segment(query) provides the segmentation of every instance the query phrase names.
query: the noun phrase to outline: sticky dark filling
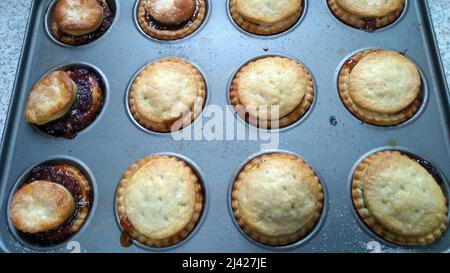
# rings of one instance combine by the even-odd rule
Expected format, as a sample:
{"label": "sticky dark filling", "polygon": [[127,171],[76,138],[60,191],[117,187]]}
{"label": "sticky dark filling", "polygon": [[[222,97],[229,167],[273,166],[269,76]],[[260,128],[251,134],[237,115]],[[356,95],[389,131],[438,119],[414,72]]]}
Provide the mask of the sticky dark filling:
{"label": "sticky dark filling", "polygon": [[132,232],[133,228],[131,224],[128,219],[128,218],[125,217],[120,219],[120,224],[123,229],[123,230],[120,237],[120,242],[122,247],[129,247],[132,245],[133,241],[133,240],[129,234]]}
{"label": "sticky dark filling", "polygon": [[[77,84],[77,97],[71,109],[62,117],[45,125],[39,126],[42,131],[50,135],[57,137],[62,137],[71,139],[76,137],[77,133],[85,128],[95,120],[103,105],[104,101],[104,96],[101,81],[98,74],[86,68],[76,68],[67,71],[72,79]],[[100,94],[100,98],[95,100],[94,99],[92,91],[94,88],[98,88]]]}
{"label": "sticky dark filling", "polygon": [[[344,63],[344,64],[341,71],[344,69],[349,69],[351,74],[351,72],[359,62],[359,61],[352,57]],[[423,100],[423,90],[421,90],[418,99]],[[413,104],[416,102],[414,102],[408,106],[404,109],[397,113],[396,114],[403,112],[404,110],[408,108]],[[378,52],[381,50],[373,50],[371,52]],[[350,110],[349,111],[353,113],[348,107],[349,106],[345,105],[346,108]],[[405,55],[403,52],[399,52],[400,54]],[[401,124],[405,122],[407,122],[406,121],[399,123]],[[391,125],[389,125],[385,127],[389,127]],[[358,116],[356,117],[359,119],[360,119]],[[339,85],[338,83],[338,87],[339,89]],[[380,126],[379,124],[378,126]]]}
{"label": "sticky dark filling", "polygon": [[101,25],[98,29],[93,32],[80,36],[75,36],[62,32],[59,28],[56,22],[52,22],[52,31],[56,38],[60,41],[67,44],[74,45],[81,45],[89,43],[95,41],[105,33],[106,33],[111,26],[114,20],[115,16],[114,12],[110,8],[105,2],[101,0],[96,0],[101,6],[103,10],[103,14],[104,16],[103,21]]}
{"label": "sticky dark filling", "polygon": [[365,31],[372,32],[376,30],[377,28],[377,19],[373,18],[363,18],[362,21],[363,21],[363,25],[362,25],[361,29]]}
{"label": "sticky dark filling", "polygon": [[150,27],[157,30],[164,31],[176,31],[188,27],[193,24],[196,20],[198,16],[200,9],[200,1],[196,0],[195,5],[195,10],[193,16],[189,19],[179,24],[175,25],[167,25],[163,23],[159,22],[155,19],[148,13],[146,11],[145,15],[145,19],[149,27]]}
{"label": "sticky dark filling", "polygon": [[[52,245],[68,238],[73,234],[71,228],[77,219],[81,210],[84,208],[90,208],[92,200],[84,198],[80,183],[67,167],[67,165],[58,165],[52,166],[48,165],[44,165],[33,168],[29,176],[24,185],[28,184],[34,181],[40,180],[52,182],[62,185],[71,193],[74,198],[76,206],[71,216],[61,225],[55,229],[43,232],[32,234],[18,231],[24,239],[31,243],[41,245]],[[90,196],[90,192],[88,192],[88,196]]]}
{"label": "sticky dark filling", "polygon": [[[386,26],[378,27],[377,26],[377,18],[372,18],[369,17],[365,18],[359,18],[360,21],[361,19],[362,24],[360,28],[361,30],[369,32],[373,32],[380,28],[384,27]],[[330,8],[330,10],[333,14],[337,18],[342,22],[349,26],[354,27],[356,27],[346,22],[338,16],[337,16],[335,12]],[[394,21],[388,24],[389,25],[395,22],[398,18],[397,17]]]}

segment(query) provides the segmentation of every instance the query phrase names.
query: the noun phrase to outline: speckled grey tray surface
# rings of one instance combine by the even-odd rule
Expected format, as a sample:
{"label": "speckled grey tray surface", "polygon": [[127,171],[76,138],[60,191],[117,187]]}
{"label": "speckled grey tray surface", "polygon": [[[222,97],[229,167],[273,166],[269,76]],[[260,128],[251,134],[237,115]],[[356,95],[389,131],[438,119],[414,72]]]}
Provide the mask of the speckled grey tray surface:
{"label": "speckled grey tray surface", "polygon": [[[1,0],[0,5],[0,81],[0,137],[1,139],[5,120],[9,105],[11,92],[13,85],[20,53],[25,32],[26,23],[28,19],[31,3],[34,0]],[[447,82],[450,82],[450,5],[448,0],[428,0],[438,43],[444,66],[446,73]]]}
{"label": "speckled grey tray surface", "polygon": [[[399,248],[383,241],[366,230],[359,222],[352,207],[350,197],[349,177],[356,162],[368,152],[390,145],[401,147],[432,161],[449,178],[448,102],[445,91],[445,82],[441,77],[436,55],[423,17],[426,12],[418,1],[411,0],[403,18],[393,26],[372,34],[349,28],[338,21],[331,15],[324,1],[309,0],[308,10],[300,25],[290,32],[275,39],[262,39],[248,36],[235,28],[226,13],[225,0],[212,2],[210,17],[203,29],[188,39],[171,44],[152,41],[143,36],[137,29],[132,18],[134,1],[121,1],[118,18],[112,29],[99,42],[76,50],[58,46],[45,36],[43,22],[46,8],[50,0],[44,0],[38,4],[33,33],[31,41],[33,45],[23,65],[24,80],[18,84],[11,129],[1,177],[0,248],[7,251],[33,251],[20,244],[8,230],[6,207],[7,199],[17,180],[29,167],[58,155],[74,157],[86,164],[95,179],[95,205],[88,222],[72,240],[80,243],[81,251],[133,252],[157,251],[135,245],[129,248],[122,248],[119,242],[120,232],[114,212],[114,195],[120,177],[130,164],[143,157],[158,152],[175,153],[189,158],[198,166],[206,187],[207,209],[195,233],[184,243],[162,251],[249,252],[285,251],[295,252],[354,251],[362,252],[378,246],[383,251],[412,251],[435,252],[447,251],[450,246],[449,232],[440,240],[426,248]],[[256,141],[201,141],[175,142],[168,136],[157,136],[146,133],[136,127],[126,114],[124,96],[131,78],[144,65],[158,58],[170,56],[186,58],[198,65],[204,73],[209,89],[209,104],[227,105],[227,87],[232,71],[249,59],[266,53],[264,49],[269,49],[269,54],[285,54],[299,59],[311,70],[317,85],[316,103],[307,119],[298,126],[280,132],[280,149],[298,153],[317,171],[327,191],[327,208],[324,213],[323,223],[307,242],[282,249],[264,247],[245,238],[235,225],[229,209],[229,187],[237,171],[249,157],[260,151],[260,143]],[[394,49],[401,52],[408,48],[407,55],[417,62],[423,74],[428,99],[423,112],[411,122],[397,128],[379,128],[360,124],[343,106],[336,92],[336,74],[341,63],[352,53],[367,47]],[[44,73],[59,65],[77,62],[87,62],[98,66],[106,76],[109,85],[108,98],[104,111],[95,124],[71,141],[50,138],[40,133],[23,121],[23,105],[29,89]],[[16,63],[20,42],[28,11],[29,1],[8,1],[0,1],[2,25],[8,26],[1,30],[2,62]],[[432,1],[436,23],[442,27],[448,22],[444,1]],[[12,82],[3,76],[13,75],[14,69],[2,72],[8,66],[1,64],[3,87],[11,87]],[[444,50],[449,50],[445,30],[439,30]],[[68,252],[66,243],[55,248],[39,250]],[[336,115],[338,126],[331,126],[328,118]],[[15,37],[14,46],[5,44],[7,37]],[[7,90],[2,90],[2,100],[7,96]],[[16,20],[9,19],[13,13]],[[314,18],[322,18],[318,23]]]}

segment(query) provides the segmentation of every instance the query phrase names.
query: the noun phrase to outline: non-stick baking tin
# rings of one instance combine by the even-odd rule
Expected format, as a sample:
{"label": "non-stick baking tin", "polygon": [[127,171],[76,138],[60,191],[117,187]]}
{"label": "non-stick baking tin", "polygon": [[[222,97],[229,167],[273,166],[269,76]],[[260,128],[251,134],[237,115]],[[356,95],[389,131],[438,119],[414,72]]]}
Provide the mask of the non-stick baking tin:
{"label": "non-stick baking tin", "polygon": [[[66,46],[56,42],[46,32],[47,13],[53,0],[33,1],[28,27],[4,133],[0,157],[0,250],[7,252],[293,252],[369,252],[374,250],[388,252],[448,252],[450,248],[450,231],[446,232],[441,239],[425,247],[406,248],[389,244],[366,229],[355,214],[350,195],[349,178],[355,165],[364,155],[381,147],[404,150],[433,162],[448,184],[450,173],[450,99],[430,17],[427,1],[409,1],[403,15],[391,26],[369,33],[347,26],[334,17],[328,8],[326,0],[308,0],[303,16],[294,28],[282,34],[271,37],[259,37],[239,30],[230,17],[226,0],[210,0],[207,19],[202,27],[189,37],[173,42],[148,39],[135,23],[135,1],[115,0],[116,19],[109,31],[95,42],[80,47]],[[231,75],[246,61],[268,54],[290,56],[300,61],[310,70],[316,85],[314,106],[303,120],[295,125],[278,131],[280,139],[276,150],[288,151],[300,155],[319,175],[327,193],[326,198],[327,206],[320,226],[308,240],[288,247],[277,248],[263,246],[249,239],[236,226],[229,207],[229,187],[239,169],[253,156],[261,153],[261,141],[230,141],[222,140],[176,141],[168,134],[149,134],[135,125],[128,115],[124,98],[131,80],[137,71],[149,62],[166,57],[181,57],[193,63],[204,73],[208,88],[208,105],[220,105],[224,110],[228,109],[228,88]],[[120,243],[121,229],[117,223],[115,211],[115,193],[122,174],[131,164],[144,157],[157,153],[168,153],[187,158],[199,169],[205,188],[207,207],[197,228],[187,241],[166,249],[153,249],[134,244],[130,247],[122,247]],[[83,163],[95,179],[94,208],[81,231],[64,243],[51,247],[38,247],[22,243],[11,229],[7,214],[8,200],[24,173],[31,167],[56,157]],[[422,107],[420,115],[400,126],[383,128],[364,124],[350,113],[341,102],[337,89],[336,76],[343,62],[354,53],[367,48],[379,48],[403,52],[420,66],[427,90],[426,106]],[[23,113],[28,92],[36,81],[53,68],[77,63],[92,64],[99,70],[108,86],[107,102],[97,120],[85,131],[72,140],[49,137],[25,122]],[[236,122],[243,122],[236,115]]]}

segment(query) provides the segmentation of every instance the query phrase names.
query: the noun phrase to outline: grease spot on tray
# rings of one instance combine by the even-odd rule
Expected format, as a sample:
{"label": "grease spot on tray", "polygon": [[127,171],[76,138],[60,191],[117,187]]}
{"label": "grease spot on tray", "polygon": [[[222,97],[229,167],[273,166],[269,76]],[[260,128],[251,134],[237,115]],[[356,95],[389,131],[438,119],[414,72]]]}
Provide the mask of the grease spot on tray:
{"label": "grease spot on tray", "polygon": [[398,144],[397,140],[393,139],[389,139],[388,142],[388,146],[394,147],[398,146]]}

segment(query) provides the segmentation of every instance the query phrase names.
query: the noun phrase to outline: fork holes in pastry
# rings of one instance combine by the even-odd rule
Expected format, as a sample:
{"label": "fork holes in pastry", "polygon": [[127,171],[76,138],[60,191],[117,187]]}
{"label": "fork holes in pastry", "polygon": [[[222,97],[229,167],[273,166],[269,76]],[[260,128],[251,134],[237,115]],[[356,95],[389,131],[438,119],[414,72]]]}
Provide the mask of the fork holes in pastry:
{"label": "fork holes in pastry", "polygon": [[[342,60],[337,69],[335,75],[335,79],[338,96],[342,104],[351,115],[363,124],[380,128],[401,128],[410,124],[418,120],[425,111],[429,100],[429,92],[428,83],[426,78],[418,63],[405,54],[407,51],[404,52],[392,49],[368,48],[363,48],[354,51],[348,55]],[[361,60],[355,60],[353,59],[366,52],[371,53],[371,51],[376,52],[376,51],[396,53],[402,55],[413,64],[415,65],[420,76],[421,88],[420,93],[416,100],[419,101],[415,110],[412,114],[408,114],[407,118],[398,117],[400,113],[405,113],[416,101],[396,114],[386,115],[381,119],[377,118],[378,121],[366,119],[360,114],[358,114],[363,108],[354,102],[347,104],[345,101],[345,97],[342,93],[340,85],[340,79],[346,66],[349,66],[350,74],[356,65],[366,57],[364,55]],[[389,118],[397,118],[398,122],[385,123]],[[350,94],[345,95],[350,98]],[[358,109],[351,109],[356,107]]]}
{"label": "fork holes in pastry", "polygon": [[[25,247],[39,251],[64,250],[65,244],[75,238],[88,227],[96,209],[97,191],[97,184],[94,175],[89,167],[85,163],[78,159],[70,156],[53,156],[48,159],[34,165],[23,172],[13,187],[9,195],[7,207],[7,211],[8,215],[7,220],[9,229],[16,240]],[[68,179],[66,174],[55,170],[48,174],[44,174],[54,166],[69,166],[76,169],[79,173],[75,177],[71,171],[71,177],[74,177],[80,186],[87,182],[87,193],[86,198],[85,202],[76,204],[75,210],[65,223],[54,229],[37,235],[25,233],[14,226],[10,214],[11,203],[15,194],[23,187],[36,179],[36,175],[51,176],[52,178],[50,182],[56,183],[70,188],[70,183],[64,182],[56,182],[60,179]],[[73,232],[69,231],[77,220],[83,208],[87,209],[87,213],[83,212],[85,218],[81,223],[77,230]],[[61,236],[56,240],[46,239],[45,236],[50,236],[53,234],[57,234],[53,236]],[[87,181],[80,182],[78,175]],[[66,231],[61,231],[61,229],[66,229]],[[85,203],[87,200],[88,204]]]}
{"label": "fork holes in pastry", "polygon": [[[116,197],[114,209],[115,212],[116,222],[121,231],[121,235],[118,239],[123,247],[130,247],[134,245],[145,250],[155,252],[163,252],[175,249],[187,243],[196,236],[197,232],[203,226],[209,207],[209,198],[208,187],[206,187],[204,178],[205,176],[202,170],[192,159],[176,153],[168,152],[162,152],[160,153],[156,153],[142,159],[141,160],[152,157],[163,156],[174,158],[183,162],[192,170],[196,177],[201,188],[202,202],[203,203],[199,217],[191,231],[181,240],[173,244],[166,246],[159,246],[159,247],[147,245],[135,238],[134,238],[125,231],[122,225],[117,206],[117,194],[121,185],[122,179],[119,183],[116,189]],[[162,219],[166,221],[174,218],[166,216]],[[177,205],[184,207],[188,204],[182,202]],[[174,193],[178,195],[178,191]]]}
{"label": "fork holes in pastry", "polygon": [[[209,91],[208,81],[203,70],[196,64],[189,60],[183,58],[171,57],[166,58],[161,58],[153,60],[143,66],[134,74],[129,83],[125,95],[125,107],[127,115],[133,124],[139,129],[149,134],[160,136],[168,136],[172,133],[177,131],[180,132],[184,130],[191,130],[196,122],[201,122],[202,114],[208,104],[210,96]],[[169,128],[169,130],[156,130],[159,128],[151,128],[151,126],[147,126],[142,120],[147,120],[146,116],[138,120],[137,115],[139,115],[138,111],[133,111],[130,98],[133,90],[133,87],[138,79],[143,75],[147,68],[152,66],[167,63],[165,62],[175,63],[179,66],[181,64],[184,68],[189,67],[190,75],[196,78],[201,78],[202,83],[198,86],[200,90],[205,91],[197,95],[196,99],[201,97],[202,101],[201,111],[195,112],[197,108],[193,107],[190,113],[194,115],[194,118],[189,121],[191,122],[180,124],[178,123],[183,117],[178,118],[176,122],[165,120],[160,124],[170,124],[170,126],[165,126],[165,129]],[[142,99],[150,106],[152,103],[152,97],[147,95],[142,95]],[[166,113],[172,109],[167,108],[161,110],[160,113]],[[178,100],[179,93],[170,99]],[[177,130],[171,130],[173,126],[177,126]]]}
{"label": "fork holes in pastry", "polygon": [[[231,219],[236,228],[242,236],[250,242],[262,248],[264,248],[270,251],[287,251],[300,248],[305,245],[315,237],[320,231],[326,221],[329,209],[329,198],[326,184],[319,173],[302,157],[296,153],[289,151],[276,149],[278,150],[268,150],[251,155],[242,162],[230,180],[227,193],[228,209]],[[263,243],[251,237],[240,225],[234,214],[233,204],[233,197],[232,199],[235,183],[239,176],[244,170],[246,166],[254,160],[263,156],[278,155],[276,154],[294,156],[303,161],[313,172],[317,178],[322,190],[323,198],[320,215],[311,228],[299,239],[291,243],[285,244],[286,245],[274,246]],[[267,162],[264,158],[260,162]],[[294,205],[289,205],[292,207],[299,207]],[[270,214],[267,218],[271,218]]]}
{"label": "fork holes in pastry", "polygon": [[[317,93],[318,91],[314,76],[309,68],[298,59],[284,54],[266,54],[254,57],[237,66],[232,72],[227,85],[226,99],[233,112],[234,111],[237,121],[257,129],[260,130],[265,130],[273,132],[281,132],[293,129],[298,126],[306,120],[312,112],[317,100]],[[248,112],[244,111],[244,113],[238,113],[236,107],[241,107],[244,105],[233,103],[237,98],[234,101],[232,97],[233,86],[237,76],[242,70],[242,69],[255,62],[262,60],[267,58],[279,58],[293,61],[303,68],[310,80],[310,81],[307,85],[304,97],[294,110],[279,119],[278,125],[273,128],[270,128],[272,122],[268,121],[261,126],[260,120],[257,119],[258,124],[255,124],[249,120],[250,116]],[[295,114],[300,108],[302,110],[299,115]]]}
{"label": "fork holes in pastry", "polygon": [[[442,171],[436,167],[434,163],[420,156],[407,148],[401,147],[380,147],[370,151],[360,157],[353,166],[348,175],[347,182],[348,191],[350,196],[349,200],[352,204],[351,206],[352,214],[364,232],[372,238],[380,242],[383,242],[383,245],[393,248],[416,248],[424,250],[434,248],[439,242],[449,231],[448,227],[437,240],[429,244],[422,246],[405,246],[397,244],[386,239],[379,235],[367,225],[358,212],[352,197],[353,183],[353,177],[358,167],[366,159],[375,154],[385,152],[398,152],[417,162],[432,176],[443,192],[446,199],[446,204],[448,208],[450,197],[450,191],[448,183]],[[370,215],[369,209],[364,208],[360,211],[365,217]],[[447,221],[450,222],[450,216],[447,211]],[[414,209],[414,213],[420,213],[420,208],[418,211]],[[381,202],[385,204],[386,199]],[[360,195],[364,194],[361,190]]]}

